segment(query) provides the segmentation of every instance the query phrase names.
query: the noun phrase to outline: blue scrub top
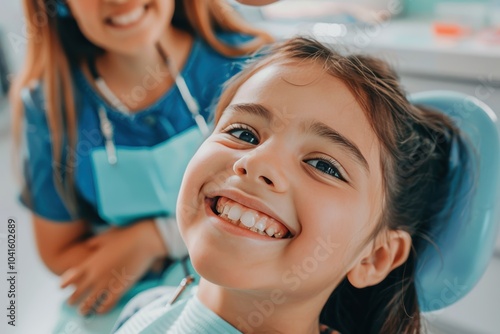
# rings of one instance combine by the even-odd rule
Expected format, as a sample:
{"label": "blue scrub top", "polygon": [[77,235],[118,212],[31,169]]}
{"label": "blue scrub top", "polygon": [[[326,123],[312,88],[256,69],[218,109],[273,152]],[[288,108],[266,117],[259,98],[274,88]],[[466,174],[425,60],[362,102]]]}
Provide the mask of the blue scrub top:
{"label": "blue scrub top", "polygon": [[[108,225],[97,213],[97,200],[90,154],[94,147],[103,146],[104,142],[99,123],[97,108],[101,105],[105,107],[107,115],[114,128],[114,141],[116,145],[129,146],[152,146],[162,142],[194,125],[194,121],[176,86],[174,86],[152,105],[144,109],[129,115],[123,114],[102,99],[79,69],[75,68],[72,71],[76,97],[76,102],[78,117],[78,141],[75,149],[66,150],[66,154],[72,154],[76,156],[75,177],[75,187],[77,191],[79,211],[77,215],[71,214],[56,189],[53,177],[53,168],[60,168],[53,164],[49,132],[44,111],[44,99],[41,84],[33,89],[23,91],[26,119],[26,139],[28,155],[25,164],[26,189],[23,193],[29,196],[21,196],[21,201],[36,214],[49,220],[60,222],[66,222],[76,219],[82,218],[98,225]],[[199,104],[201,114],[208,120],[224,82],[239,71],[244,58],[229,58],[218,53],[200,38],[196,37],[185,65],[181,72],[192,94]],[[236,45],[248,40],[247,36],[230,33],[219,34],[220,39],[229,44]],[[160,79],[165,73],[151,68],[150,84]],[[131,91],[131,99],[140,98],[140,88]]]}

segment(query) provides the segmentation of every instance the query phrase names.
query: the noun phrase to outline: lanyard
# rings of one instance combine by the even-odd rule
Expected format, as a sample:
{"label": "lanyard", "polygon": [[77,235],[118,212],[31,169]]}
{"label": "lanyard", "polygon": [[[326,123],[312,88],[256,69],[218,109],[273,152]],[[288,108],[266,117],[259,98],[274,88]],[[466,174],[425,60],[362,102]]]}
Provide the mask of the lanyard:
{"label": "lanyard", "polygon": [[[168,58],[162,48],[157,43],[157,49],[160,55],[167,66],[170,73],[180,93],[183,100],[191,114],[196,124],[204,137],[208,136],[209,132],[209,128],[204,118],[199,112],[199,106],[189,89],[184,78],[174,65]],[[105,139],[105,148],[107,155],[109,164],[113,165],[118,162],[115,145],[113,140],[114,134],[113,127],[107,116],[104,106],[100,105],[98,109],[98,113],[101,131]],[[96,86],[102,95],[116,108],[127,115],[131,112],[111,90],[102,77],[99,76],[93,61],[89,61],[89,68],[95,82]]]}

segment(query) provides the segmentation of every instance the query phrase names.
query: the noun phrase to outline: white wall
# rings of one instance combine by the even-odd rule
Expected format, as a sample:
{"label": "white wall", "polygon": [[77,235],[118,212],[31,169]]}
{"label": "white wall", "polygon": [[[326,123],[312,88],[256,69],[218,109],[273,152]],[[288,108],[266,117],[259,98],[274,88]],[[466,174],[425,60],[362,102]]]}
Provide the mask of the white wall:
{"label": "white wall", "polygon": [[8,60],[12,66],[12,70],[16,70],[20,68],[25,49],[27,33],[24,29],[24,19],[22,13],[22,0],[7,0],[2,2],[2,5],[0,11],[0,29],[3,34],[2,38],[8,54]]}
{"label": "white wall", "polygon": [[[45,268],[38,256],[32,230],[30,214],[20,206],[17,200],[18,188],[12,168],[10,121],[9,110],[6,99],[0,99],[0,276],[0,320],[0,333],[9,334],[20,333],[51,333],[57,319],[59,310],[66,294],[58,288],[58,279]],[[22,63],[25,47],[26,35],[23,31],[23,25],[21,0],[3,0],[0,9],[0,25],[3,35],[3,40],[12,72],[18,70]],[[13,218],[17,224],[17,244],[16,257],[17,273],[16,327],[7,325],[6,310],[8,300],[7,295],[8,288],[6,278],[7,269],[6,265],[7,251],[6,226],[8,218]]]}

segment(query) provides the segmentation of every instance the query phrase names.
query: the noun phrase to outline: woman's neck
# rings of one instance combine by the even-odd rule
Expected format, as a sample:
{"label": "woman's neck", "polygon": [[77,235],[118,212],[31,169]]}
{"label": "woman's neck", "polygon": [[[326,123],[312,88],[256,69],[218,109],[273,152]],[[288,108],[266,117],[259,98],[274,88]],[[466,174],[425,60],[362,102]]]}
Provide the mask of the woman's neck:
{"label": "woman's neck", "polygon": [[[143,48],[140,53],[132,54],[125,54],[113,52],[107,52],[96,60],[96,67],[99,74],[104,80],[113,93],[131,110],[136,110],[141,109],[149,105],[155,101],[167,91],[173,85],[173,79],[163,59],[158,51],[156,43],[152,43]],[[192,43],[192,37],[186,32],[169,27],[158,42],[161,47],[178,70],[182,68],[188,57]]]}
{"label": "woman's neck", "polygon": [[210,309],[239,330],[244,333],[296,333],[319,334],[319,321],[318,316],[322,307],[317,307],[325,302],[319,294],[303,299],[292,299],[293,297],[286,294],[284,290],[276,289],[265,292],[244,291],[224,288],[201,279],[198,290],[197,295],[201,302]]}

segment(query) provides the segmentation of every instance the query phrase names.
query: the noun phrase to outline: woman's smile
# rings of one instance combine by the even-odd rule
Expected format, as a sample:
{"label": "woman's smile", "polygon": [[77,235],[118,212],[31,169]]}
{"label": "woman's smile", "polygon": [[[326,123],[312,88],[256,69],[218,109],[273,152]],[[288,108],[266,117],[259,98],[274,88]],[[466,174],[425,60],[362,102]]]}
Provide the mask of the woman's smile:
{"label": "woman's smile", "polygon": [[105,23],[107,27],[112,29],[112,31],[123,32],[141,28],[148,20],[152,13],[152,3],[146,3],[124,11],[118,11],[110,15],[105,18]]}
{"label": "woman's smile", "polygon": [[149,9],[150,5],[148,4],[144,4],[126,12],[121,14],[117,14],[110,16],[106,19],[106,23],[112,26],[117,27],[121,27],[125,28],[133,25],[139,21],[145,16]]}
{"label": "woman's smile", "polygon": [[175,8],[174,1],[146,0],[114,1],[92,0],[72,1],[68,2],[72,14],[82,32],[89,41],[102,48],[108,53],[127,56],[155,52],[154,46],[165,34],[173,31],[170,24]]}

